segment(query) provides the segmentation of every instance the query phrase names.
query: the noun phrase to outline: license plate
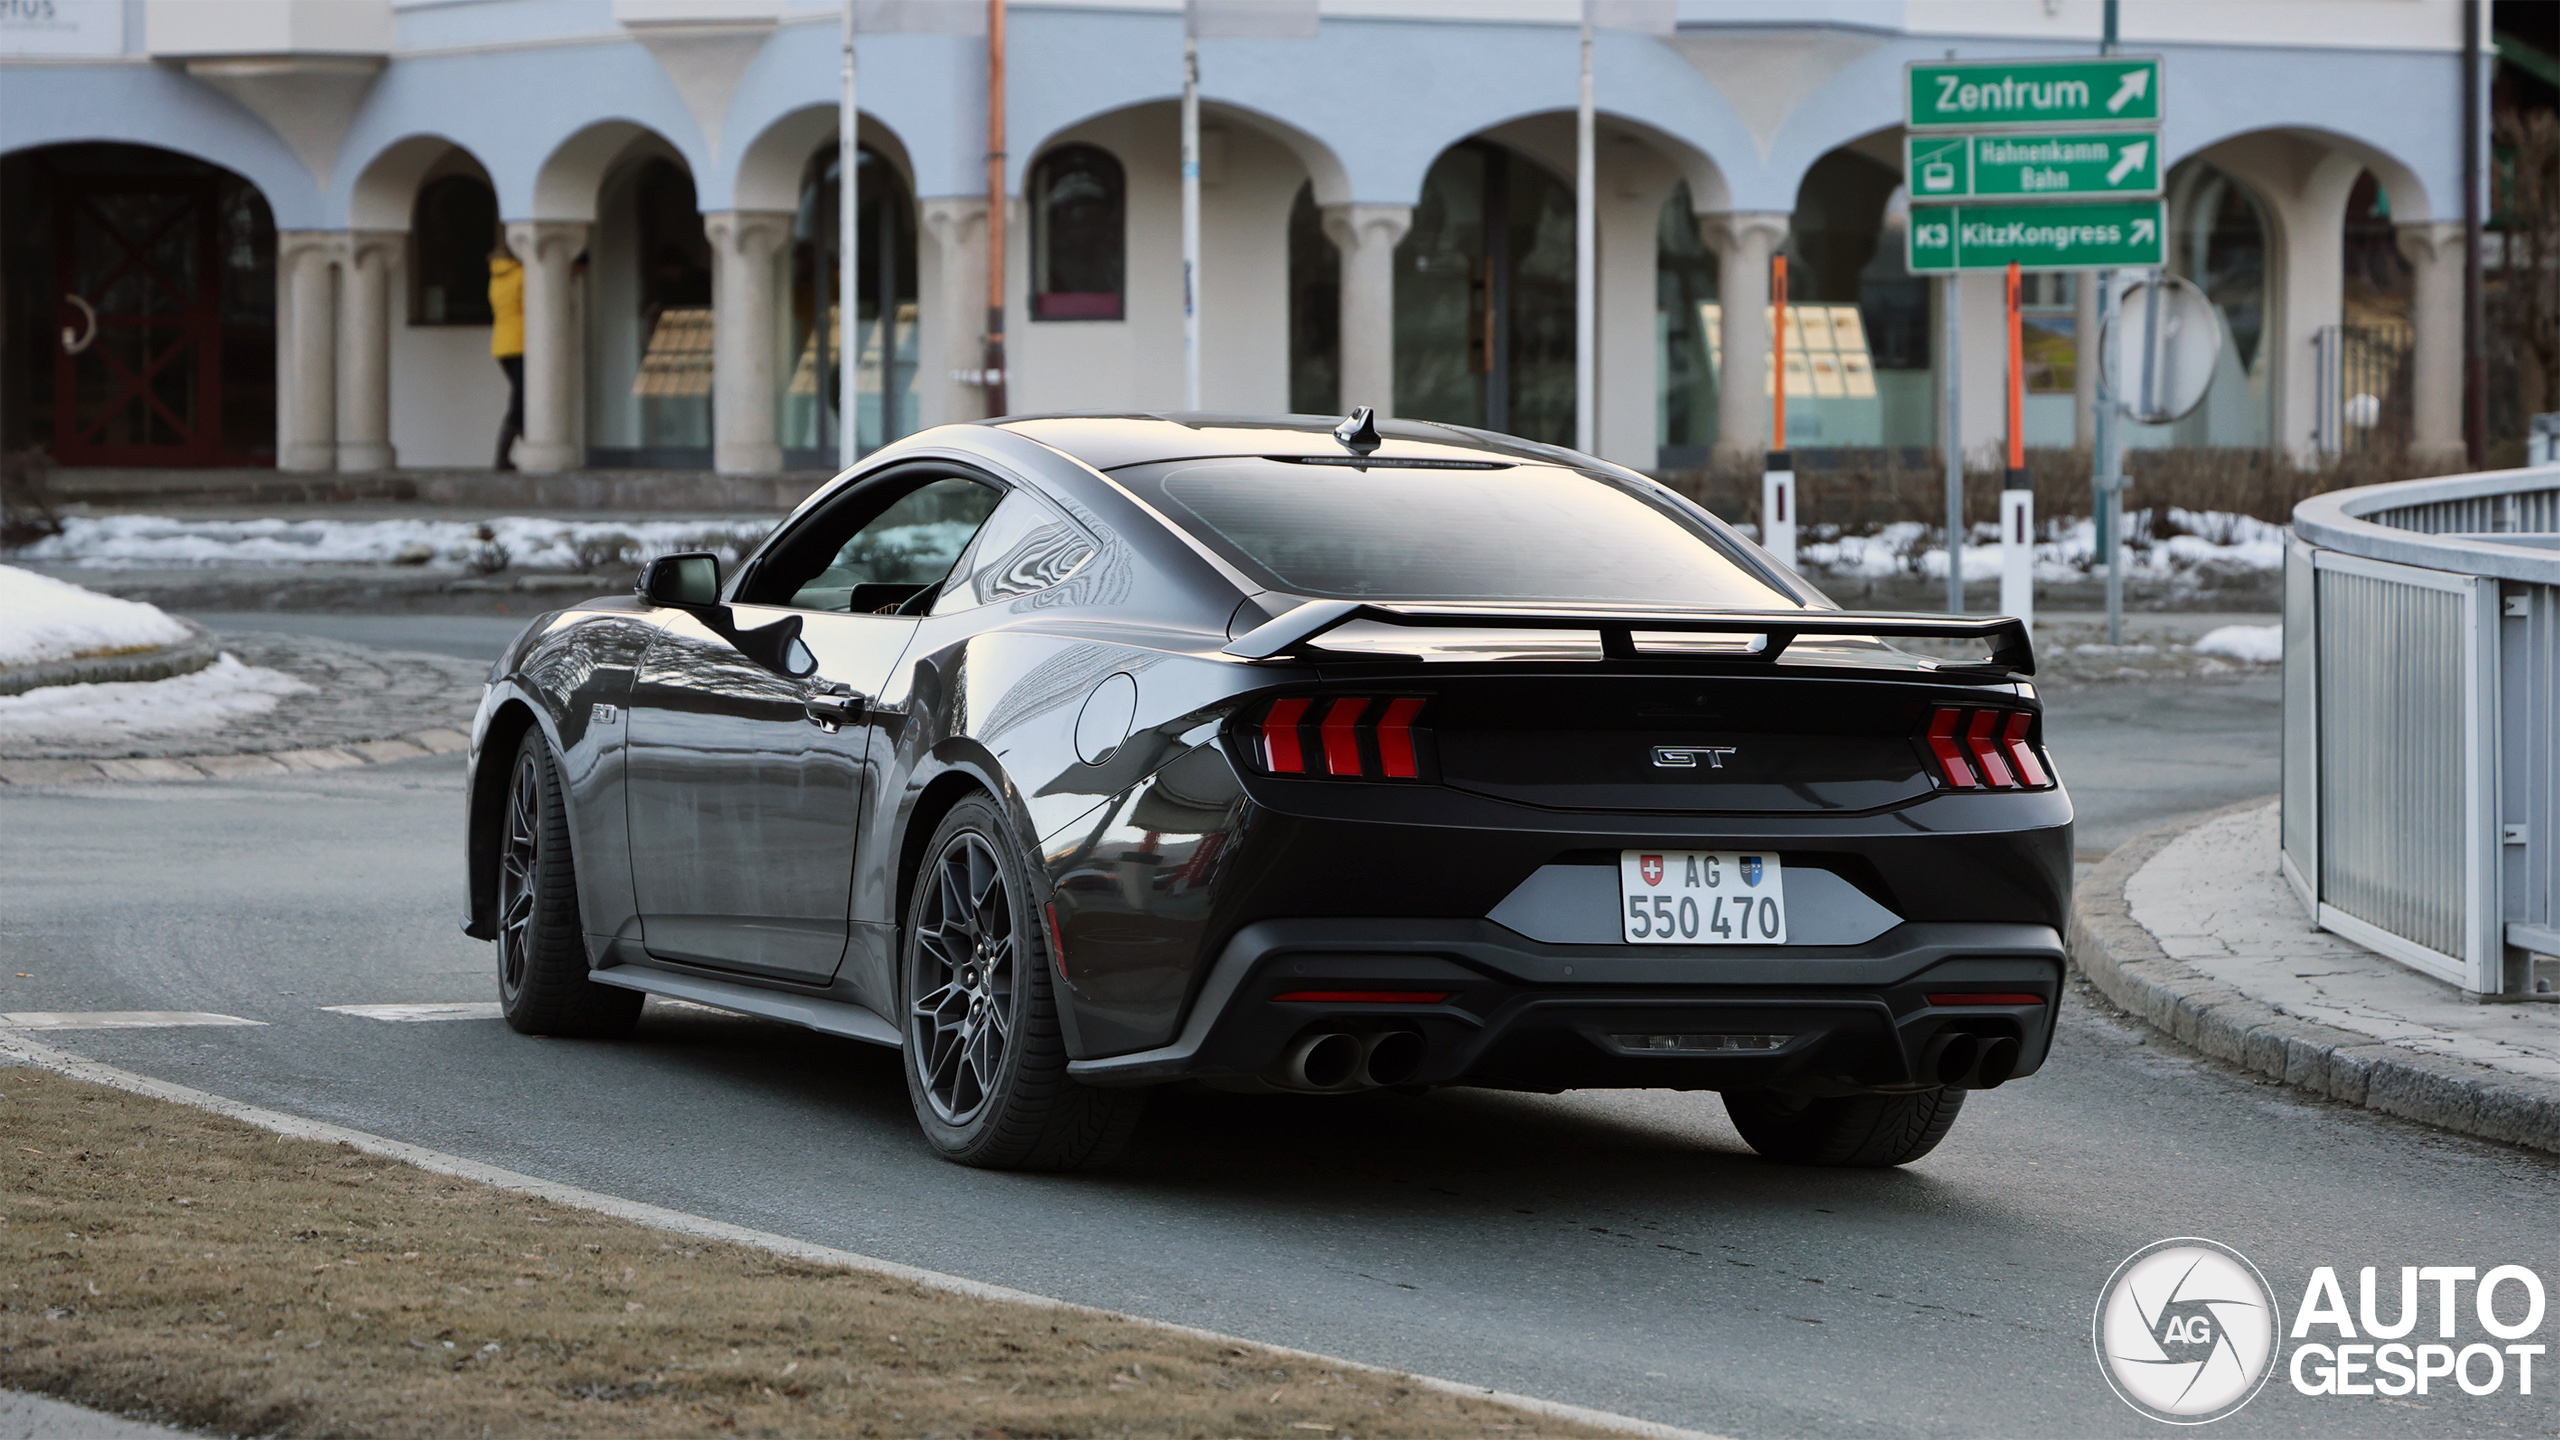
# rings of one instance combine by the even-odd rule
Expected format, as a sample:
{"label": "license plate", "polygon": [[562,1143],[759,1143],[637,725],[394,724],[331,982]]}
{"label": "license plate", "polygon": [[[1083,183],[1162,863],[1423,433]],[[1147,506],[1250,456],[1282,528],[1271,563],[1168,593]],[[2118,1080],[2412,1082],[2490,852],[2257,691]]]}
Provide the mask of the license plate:
{"label": "license plate", "polygon": [[1784,944],[1787,939],[1782,864],[1773,852],[1622,851],[1620,924],[1626,943],[1687,945]]}

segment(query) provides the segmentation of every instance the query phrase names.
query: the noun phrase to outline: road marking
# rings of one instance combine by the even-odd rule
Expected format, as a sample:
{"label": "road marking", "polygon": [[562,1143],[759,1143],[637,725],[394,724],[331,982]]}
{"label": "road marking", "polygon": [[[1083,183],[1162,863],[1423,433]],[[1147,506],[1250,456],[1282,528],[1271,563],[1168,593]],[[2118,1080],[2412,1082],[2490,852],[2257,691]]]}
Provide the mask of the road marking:
{"label": "road marking", "polygon": [[499,1019],[502,1013],[499,1001],[474,1001],[468,1002],[360,1004],[321,1007],[324,1011],[380,1021],[414,1022]]}
{"label": "road marking", "polygon": [[755,1248],[793,1259],[883,1276],[910,1284],[976,1298],[1111,1319],[1221,1345],[1242,1346],[1304,1362],[1358,1371],[1461,1397],[1482,1400],[1648,1440],[1723,1440],[1703,1432],[1595,1409],[1423,1375],[999,1286],[573,1187],[378,1135],[265,1109],[84,1059],[27,1038],[0,1033],[0,1057],[109,1087],[207,1110],[277,1134],[332,1143],[550,1202],[626,1220],[671,1233]]}
{"label": "road marking", "polygon": [[157,1011],[102,1011],[98,1012],[0,1012],[0,1029],[50,1030],[160,1028],[192,1026],[259,1026],[267,1023],[234,1016],[207,1012]]}

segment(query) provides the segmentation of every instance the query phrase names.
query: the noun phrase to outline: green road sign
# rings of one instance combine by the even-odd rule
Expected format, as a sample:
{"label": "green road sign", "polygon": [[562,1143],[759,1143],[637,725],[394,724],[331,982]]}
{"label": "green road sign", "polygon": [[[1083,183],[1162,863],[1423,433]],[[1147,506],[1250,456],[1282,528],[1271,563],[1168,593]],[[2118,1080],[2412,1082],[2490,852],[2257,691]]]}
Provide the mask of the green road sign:
{"label": "green road sign", "polygon": [[1969,135],[1907,135],[1905,171],[1914,200],[1924,202],[1987,196],[2066,198],[2149,195],[2160,193],[2159,146],[2154,132],[2027,131]]}
{"label": "green road sign", "polygon": [[2102,59],[1964,61],[1913,63],[1907,66],[1907,125],[1912,130],[1977,129],[2039,125],[2157,125],[2162,118],[2161,63],[2157,57],[2110,57]]}
{"label": "green road sign", "polygon": [[2158,267],[2165,259],[2165,207],[2160,200],[2135,201],[1934,206],[1914,205],[1908,229],[1908,267],[1913,273],[2004,268],[2013,261],[2030,270],[2055,270]]}

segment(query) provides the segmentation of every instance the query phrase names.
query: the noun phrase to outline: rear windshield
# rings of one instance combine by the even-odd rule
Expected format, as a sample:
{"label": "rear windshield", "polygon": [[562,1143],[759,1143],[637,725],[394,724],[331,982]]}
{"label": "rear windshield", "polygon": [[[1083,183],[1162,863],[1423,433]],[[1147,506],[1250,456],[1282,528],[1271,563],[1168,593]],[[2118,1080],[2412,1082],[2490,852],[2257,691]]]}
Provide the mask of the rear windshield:
{"label": "rear windshield", "polygon": [[1111,474],[1238,568],[1270,589],[1325,598],[1578,602],[1720,608],[1795,608],[1800,602],[1748,569],[1713,532],[1618,483],[1548,465],[1465,470],[1301,465],[1248,456],[1131,467]]}

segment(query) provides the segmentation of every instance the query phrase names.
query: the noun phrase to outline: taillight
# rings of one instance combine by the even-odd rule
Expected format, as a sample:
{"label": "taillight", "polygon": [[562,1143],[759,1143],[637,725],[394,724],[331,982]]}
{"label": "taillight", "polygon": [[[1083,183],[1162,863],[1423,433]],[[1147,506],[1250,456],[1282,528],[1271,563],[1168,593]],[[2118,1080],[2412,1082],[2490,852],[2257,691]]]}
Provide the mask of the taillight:
{"label": "taillight", "polygon": [[1298,697],[1276,699],[1249,732],[1254,759],[1265,774],[1314,778],[1416,780],[1422,776],[1417,723],[1426,703],[1423,697]]}
{"label": "taillight", "polygon": [[2027,712],[1992,708],[1940,708],[1933,711],[1923,739],[1943,781],[1952,789],[2043,789],[2054,783],[2027,735],[2033,719]]}

